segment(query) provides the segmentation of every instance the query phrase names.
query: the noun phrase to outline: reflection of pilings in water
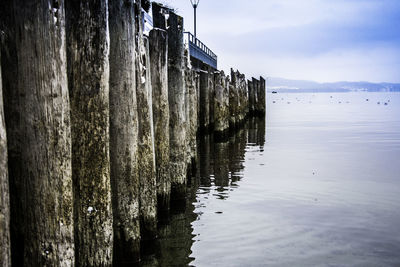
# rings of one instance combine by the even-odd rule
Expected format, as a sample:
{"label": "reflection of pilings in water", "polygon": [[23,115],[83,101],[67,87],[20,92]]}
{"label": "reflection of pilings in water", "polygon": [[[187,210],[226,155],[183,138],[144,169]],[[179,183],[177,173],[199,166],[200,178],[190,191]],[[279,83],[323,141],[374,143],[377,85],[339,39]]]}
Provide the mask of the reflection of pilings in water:
{"label": "reflection of pilings in water", "polygon": [[210,164],[211,154],[210,147],[211,139],[211,135],[204,135],[200,137],[199,148],[199,155],[200,153],[199,160],[200,180],[200,184],[206,186],[210,186],[211,182],[209,177],[211,173],[210,172]]}
{"label": "reflection of pilings in water", "polygon": [[236,134],[231,137],[229,141],[229,168],[231,180],[231,184],[233,182],[239,181],[241,178],[240,171],[241,173],[244,167],[243,164],[245,152],[246,147],[248,138],[248,132],[247,128],[248,123],[246,123],[244,128],[238,130]]}
{"label": "reflection of pilings in water", "polygon": [[257,117],[257,145],[259,145],[261,150],[263,150],[265,144],[265,140],[266,136],[265,137],[266,131],[266,121],[265,116],[261,116],[263,117]]}
{"label": "reflection of pilings in water", "polygon": [[249,137],[248,141],[250,144],[259,146],[262,150],[265,143],[265,117],[253,117],[249,119]]}
{"label": "reflection of pilings in water", "polygon": [[229,184],[229,157],[233,155],[229,155],[229,142],[218,142],[214,144],[214,169],[215,185],[222,188],[216,190],[220,191],[220,190],[224,191],[224,187],[228,186]]}

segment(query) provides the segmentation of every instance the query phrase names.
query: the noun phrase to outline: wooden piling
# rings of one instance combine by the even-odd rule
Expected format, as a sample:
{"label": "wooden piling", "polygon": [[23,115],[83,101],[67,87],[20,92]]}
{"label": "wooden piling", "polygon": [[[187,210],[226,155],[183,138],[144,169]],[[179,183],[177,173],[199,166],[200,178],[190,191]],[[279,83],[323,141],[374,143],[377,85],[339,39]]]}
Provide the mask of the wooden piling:
{"label": "wooden piling", "polygon": [[227,80],[223,71],[214,74],[215,78],[215,96],[213,100],[214,110],[214,116],[215,120],[214,127],[215,138],[218,140],[222,140],[227,138],[227,134],[229,129],[229,83],[227,86]]}
{"label": "wooden piling", "polygon": [[157,185],[157,205],[158,211],[163,213],[169,210],[170,195],[171,189],[171,184],[169,168],[169,155],[170,151],[169,142],[169,113],[168,90],[168,63],[167,59],[168,45],[167,31],[156,28],[150,31],[150,58],[151,80],[153,89],[152,92],[152,101],[154,132],[155,154]]}
{"label": "wooden piling", "polygon": [[136,94],[135,65],[135,27],[134,0],[116,0],[109,2],[110,57],[110,164],[110,170],[112,194],[114,240],[113,259],[114,265],[123,262],[134,262],[140,260],[140,235],[139,212],[139,182],[137,157],[138,151],[138,116]]}
{"label": "wooden piling", "polygon": [[234,131],[239,125],[240,122],[239,117],[239,108],[240,106],[238,89],[236,81],[235,75],[232,75],[231,80],[231,82],[229,88],[229,108],[230,112],[229,113],[230,119],[229,123],[230,127],[230,129]]}
{"label": "wooden piling", "polygon": [[[5,117],[7,129],[8,163],[10,194],[11,257],[13,266],[70,266],[74,264],[73,208],[71,162],[71,150],[70,113],[67,80],[65,43],[65,12],[63,1],[12,1],[5,0],[0,3],[0,19],[5,31],[5,42],[2,48],[2,71]],[[5,147],[4,128],[1,132],[1,152]],[[6,173],[1,169],[1,180]],[[2,191],[0,198],[7,197]]]}
{"label": "wooden piling", "polygon": [[0,63],[0,266],[11,266],[10,243],[10,211],[8,171],[7,141],[6,132],[3,104],[3,92],[2,88],[1,67]]}
{"label": "wooden piling", "polygon": [[209,105],[210,100],[209,96],[210,96],[208,91],[209,89],[209,73],[205,71],[201,71],[200,74],[200,101],[199,114],[200,130],[202,133],[206,133],[209,131],[210,125],[210,114],[209,116],[210,111],[209,106],[210,108],[210,103]]}
{"label": "wooden piling", "polygon": [[90,0],[90,1],[66,1],[67,36],[68,82],[71,99],[72,159],[72,165],[74,184],[75,252],[77,266],[108,266],[112,264],[113,233],[113,220],[111,200],[109,144],[109,45],[110,47],[108,20],[108,10],[107,1]]}
{"label": "wooden piling", "polygon": [[253,77],[252,80],[252,85],[253,85],[252,89],[253,105],[252,103],[253,110],[252,114],[255,116],[258,115],[259,109],[259,98],[260,84],[259,80],[258,80]]}
{"label": "wooden piling", "polygon": [[139,37],[137,70],[137,95],[139,126],[139,149],[138,158],[140,189],[140,204],[141,232],[142,240],[149,240],[155,238],[157,229],[157,200],[156,177],[155,161],[154,142],[153,115],[152,108],[152,92],[149,47],[149,42],[148,37],[142,35],[142,38]]}
{"label": "wooden piling", "polygon": [[184,55],[183,32],[183,18],[170,11],[168,19],[168,87],[170,115],[170,163],[171,185],[171,199],[178,204],[183,204],[186,194],[186,176],[187,172],[186,159],[186,132],[185,99],[186,89],[184,86],[183,60]]}
{"label": "wooden piling", "polygon": [[266,97],[265,99],[266,93],[266,82],[264,78],[262,77],[260,77],[260,85],[258,95],[259,96],[258,101],[258,111],[260,116],[264,116],[266,112]]}
{"label": "wooden piling", "polygon": [[253,81],[248,80],[247,85],[248,83],[248,87],[249,105],[249,113],[250,115],[254,115],[255,111],[255,91],[254,87],[255,85]]}

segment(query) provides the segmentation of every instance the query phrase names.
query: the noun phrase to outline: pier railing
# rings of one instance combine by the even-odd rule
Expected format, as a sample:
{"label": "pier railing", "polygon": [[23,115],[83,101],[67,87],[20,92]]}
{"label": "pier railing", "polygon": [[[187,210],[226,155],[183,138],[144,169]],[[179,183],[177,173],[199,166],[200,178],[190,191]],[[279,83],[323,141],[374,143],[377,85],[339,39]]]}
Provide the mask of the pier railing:
{"label": "pier railing", "polygon": [[214,68],[215,69],[217,69],[217,55],[215,54],[203,43],[192,34],[189,32],[185,32],[189,45],[189,50],[190,56],[191,56]]}

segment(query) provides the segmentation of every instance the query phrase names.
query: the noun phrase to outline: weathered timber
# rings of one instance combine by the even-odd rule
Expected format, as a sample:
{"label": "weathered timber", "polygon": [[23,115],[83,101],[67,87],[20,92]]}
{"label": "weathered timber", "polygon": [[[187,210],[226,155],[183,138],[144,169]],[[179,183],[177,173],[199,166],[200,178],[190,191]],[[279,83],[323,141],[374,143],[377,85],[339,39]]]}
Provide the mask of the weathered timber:
{"label": "weathered timber", "polygon": [[169,126],[170,136],[170,163],[171,185],[171,198],[176,203],[182,202],[186,195],[186,177],[187,173],[186,158],[186,123],[185,100],[186,89],[184,85],[184,70],[183,65],[184,55],[183,32],[183,18],[170,11],[168,19],[168,95],[170,114],[170,122]]}
{"label": "weathered timber", "polygon": [[186,127],[186,141],[187,155],[186,159],[187,163],[187,177],[189,182],[192,176],[194,176],[196,169],[197,152],[196,141],[197,127],[198,123],[197,118],[197,104],[196,81],[197,73],[193,70],[190,61],[189,49],[186,45],[184,53],[184,78],[186,91],[185,94],[185,105]]}
{"label": "weathered timber", "polygon": [[136,96],[135,63],[135,35],[134,0],[111,0],[109,4],[110,57],[110,141],[110,170],[112,194],[114,240],[113,259],[114,264],[127,261],[134,262],[139,260],[140,256],[139,191],[139,182],[137,158],[138,150],[138,116]]}
{"label": "weathered timber", "polygon": [[245,119],[248,117],[249,113],[249,105],[248,90],[245,75],[243,74],[239,74],[239,85],[241,88],[243,94],[244,104],[243,108],[244,118]]}
{"label": "weathered timber", "polygon": [[258,93],[258,115],[263,116],[265,115],[266,111],[266,97],[265,99],[266,93],[266,83],[264,78],[262,77],[260,77],[260,83]]}
{"label": "weathered timber", "polygon": [[258,96],[259,92],[260,84],[259,80],[258,80],[253,77],[252,79],[252,83],[253,87],[252,88],[253,102],[252,106],[253,108],[252,115],[254,116],[258,114],[259,102],[259,98]]}
{"label": "weathered timber", "polygon": [[197,143],[198,123],[199,125],[198,116],[198,103],[199,77],[198,73],[192,69],[186,67],[186,87],[189,95],[188,99],[189,115],[190,120],[188,123],[188,139],[190,150],[190,155],[191,173],[192,177],[195,174],[198,163],[197,150]]}
{"label": "weathered timber", "polygon": [[3,95],[1,73],[1,63],[0,65],[0,266],[11,266],[10,243],[10,209],[9,192],[8,169],[7,144],[6,130],[4,114],[3,103]]}
{"label": "weathered timber", "polygon": [[171,184],[169,168],[169,155],[170,151],[169,142],[169,115],[168,88],[168,69],[167,44],[168,46],[167,34],[165,30],[155,28],[150,31],[150,63],[152,90],[152,103],[153,113],[154,135],[156,171],[157,191],[157,207],[159,212],[164,212],[169,210],[170,195],[171,189]]}
{"label": "weathered timber", "polygon": [[214,129],[215,123],[214,102],[215,96],[215,86],[214,71],[210,69],[209,68],[209,72],[210,74],[208,83],[209,102],[209,117],[210,115],[209,121],[209,125],[211,133]]}
{"label": "weathered timber", "polygon": [[152,8],[153,22],[153,26],[154,28],[158,28],[164,30],[168,29],[167,28],[167,21],[166,16],[169,12],[170,10],[162,5],[162,4],[156,2],[152,2]]}
{"label": "weathered timber", "polygon": [[249,113],[250,115],[254,115],[255,111],[255,85],[253,81],[248,80],[248,86],[249,104]]}
{"label": "weathered timber", "polygon": [[208,132],[210,127],[210,108],[209,110],[210,106],[209,88],[208,90],[209,84],[209,79],[210,74],[208,72],[202,71],[200,73],[200,99],[199,116],[200,130],[203,134],[204,133]]}
{"label": "weathered timber", "polygon": [[[0,3],[0,19],[5,31],[5,42],[2,48],[2,71],[5,117],[7,129],[9,179],[10,183],[11,248],[12,264],[16,266],[70,266],[74,264],[73,208],[72,195],[70,111],[67,81],[65,43],[65,12],[63,1],[12,1],[5,0]],[[7,196],[1,192],[1,198]],[[1,176],[6,175],[2,169]],[[2,131],[2,147],[4,140]]]}
{"label": "weathered timber", "polygon": [[237,87],[239,92],[239,100],[240,104],[239,111],[239,123],[242,127],[245,120],[248,115],[248,101],[247,86],[246,82],[245,75],[240,73],[238,70],[235,74],[236,78]]}
{"label": "weathered timber", "polygon": [[109,50],[110,42],[109,38],[108,7],[107,1],[77,1],[66,1],[67,34],[68,83],[71,100],[72,157],[72,165],[74,185],[75,253],[77,266],[107,266],[112,264],[113,232],[113,221],[111,199],[109,146]]}
{"label": "weathered timber", "polygon": [[240,121],[239,120],[239,106],[240,108],[239,96],[238,87],[234,75],[232,75],[231,80],[232,78],[229,88],[229,125],[231,129],[232,130],[236,129],[239,125]]}
{"label": "weathered timber", "polygon": [[227,80],[223,71],[214,74],[215,78],[215,96],[213,100],[214,108],[214,115],[215,119],[214,128],[215,137],[217,140],[226,139],[229,128],[229,84],[227,84]]}
{"label": "weathered timber", "polygon": [[157,201],[156,176],[154,146],[154,132],[153,125],[152,102],[152,92],[149,47],[149,41],[147,37],[139,38],[139,43],[138,48],[139,54],[137,69],[140,73],[137,73],[137,95],[139,122],[139,156],[138,160],[140,187],[140,206],[141,230],[142,240],[155,239],[157,227]]}

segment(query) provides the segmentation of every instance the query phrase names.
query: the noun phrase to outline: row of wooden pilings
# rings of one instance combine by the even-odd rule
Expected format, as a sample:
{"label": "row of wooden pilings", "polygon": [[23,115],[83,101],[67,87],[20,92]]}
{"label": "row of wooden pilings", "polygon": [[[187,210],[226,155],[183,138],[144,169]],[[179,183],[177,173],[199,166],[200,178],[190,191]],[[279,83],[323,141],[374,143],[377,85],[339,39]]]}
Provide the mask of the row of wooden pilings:
{"label": "row of wooden pilings", "polygon": [[142,33],[141,1],[125,0],[109,0],[72,1],[52,0],[28,1],[1,0],[0,6],[1,54],[0,92],[0,266],[109,266],[114,263],[139,261],[141,240],[154,239],[157,233],[157,214],[167,213],[170,205],[184,201],[186,182],[196,164],[198,133],[214,131],[222,138],[242,123],[249,114],[265,114],[265,81],[261,79],[246,82],[245,75],[231,71],[231,78],[211,69],[191,70],[189,56],[183,40],[183,19],[167,8],[153,2],[153,17],[156,27],[147,36]]}

